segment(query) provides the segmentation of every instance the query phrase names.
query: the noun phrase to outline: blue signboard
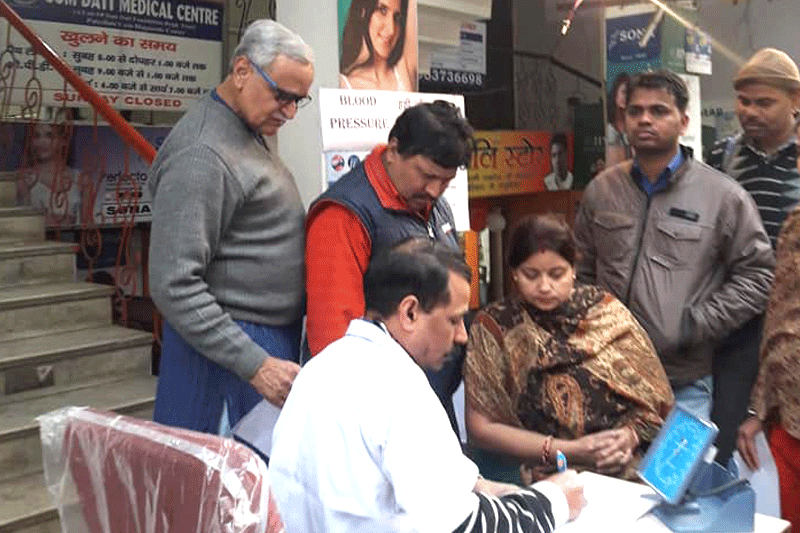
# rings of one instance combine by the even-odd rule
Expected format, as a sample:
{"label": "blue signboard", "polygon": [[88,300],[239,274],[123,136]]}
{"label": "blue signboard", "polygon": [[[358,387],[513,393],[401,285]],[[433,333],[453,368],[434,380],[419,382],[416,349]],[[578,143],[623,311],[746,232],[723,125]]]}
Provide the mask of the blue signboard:
{"label": "blue signboard", "polygon": [[67,25],[81,25],[159,34],[206,40],[221,41],[222,37],[223,5],[218,2],[190,0],[8,0],[9,5],[24,19],[59,23]]}
{"label": "blue signboard", "polygon": [[661,31],[663,22],[659,22],[643,48],[640,43],[653,17],[653,12],[606,19],[607,79],[612,80],[619,72],[637,72],[645,70],[658,68],[660,64],[662,41]]}

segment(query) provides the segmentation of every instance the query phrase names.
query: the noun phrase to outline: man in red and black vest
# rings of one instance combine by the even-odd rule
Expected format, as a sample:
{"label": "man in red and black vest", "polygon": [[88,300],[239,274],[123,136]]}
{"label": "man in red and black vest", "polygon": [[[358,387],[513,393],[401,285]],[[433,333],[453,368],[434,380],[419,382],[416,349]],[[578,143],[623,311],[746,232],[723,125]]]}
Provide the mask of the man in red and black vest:
{"label": "man in red and black vest", "polygon": [[[311,204],[307,220],[306,267],[308,345],[312,356],[343,336],[351,320],[364,314],[363,276],[374,252],[411,236],[425,236],[456,248],[458,244],[452,210],[442,195],[459,168],[468,165],[472,144],[472,129],[456,107],[447,101],[418,104],[406,110],[399,116],[389,134],[388,144],[377,146],[365,159]],[[464,348],[456,348],[441,371],[428,373],[429,381],[442,402],[455,430],[456,424],[451,396],[460,383]]]}

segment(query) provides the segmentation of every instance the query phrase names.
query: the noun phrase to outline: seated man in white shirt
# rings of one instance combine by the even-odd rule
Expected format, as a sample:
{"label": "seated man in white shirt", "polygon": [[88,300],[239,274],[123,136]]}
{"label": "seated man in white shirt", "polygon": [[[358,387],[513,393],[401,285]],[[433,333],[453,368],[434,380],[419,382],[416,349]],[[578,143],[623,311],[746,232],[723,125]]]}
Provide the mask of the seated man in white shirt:
{"label": "seated man in white shirt", "polygon": [[439,369],[454,343],[468,340],[463,321],[469,303],[469,271],[460,255],[440,244],[418,239],[395,246],[391,251],[376,254],[364,277],[366,317],[351,321],[345,337],[328,346],[299,372],[274,430],[270,470],[274,490],[288,532],[523,532],[547,533],[576,516],[585,503],[582,486],[572,470],[526,488],[483,480],[474,463],[464,456],[444,410],[424,375],[423,368]]}

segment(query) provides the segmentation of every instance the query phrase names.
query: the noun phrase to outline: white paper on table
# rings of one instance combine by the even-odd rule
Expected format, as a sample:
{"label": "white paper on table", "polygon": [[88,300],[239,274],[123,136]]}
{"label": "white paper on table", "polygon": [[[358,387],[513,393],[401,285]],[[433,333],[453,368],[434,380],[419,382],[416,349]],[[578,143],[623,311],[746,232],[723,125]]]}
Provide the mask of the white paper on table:
{"label": "white paper on table", "polygon": [[268,457],[271,455],[272,437],[275,424],[282,409],[263,399],[235,425],[232,429],[233,434],[250,444]]}
{"label": "white paper on table", "polygon": [[623,531],[633,526],[635,522],[652,509],[660,500],[652,489],[645,485],[622,480],[585,471],[580,473],[579,478],[584,482],[584,494],[587,504],[576,519],[559,528],[557,533],[574,533],[606,531]]}
{"label": "white paper on table", "polygon": [[756,449],[760,465],[759,470],[753,471],[744,463],[738,450],[734,451],[733,458],[739,473],[739,478],[748,479],[755,493],[755,512],[780,518],[779,483],[777,469],[764,432],[759,432],[755,438]]}

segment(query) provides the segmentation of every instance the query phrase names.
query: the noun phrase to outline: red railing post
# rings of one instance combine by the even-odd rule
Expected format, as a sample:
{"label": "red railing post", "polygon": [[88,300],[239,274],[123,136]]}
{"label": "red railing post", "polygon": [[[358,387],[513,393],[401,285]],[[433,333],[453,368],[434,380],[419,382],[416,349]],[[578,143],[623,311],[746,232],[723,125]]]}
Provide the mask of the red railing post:
{"label": "red railing post", "polygon": [[43,56],[65,79],[109,124],[149,165],[154,158],[157,150],[91,87],[38,36],[27,25],[4,0],[0,0],[0,15],[4,16],[15,29],[32,45],[36,52]]}

